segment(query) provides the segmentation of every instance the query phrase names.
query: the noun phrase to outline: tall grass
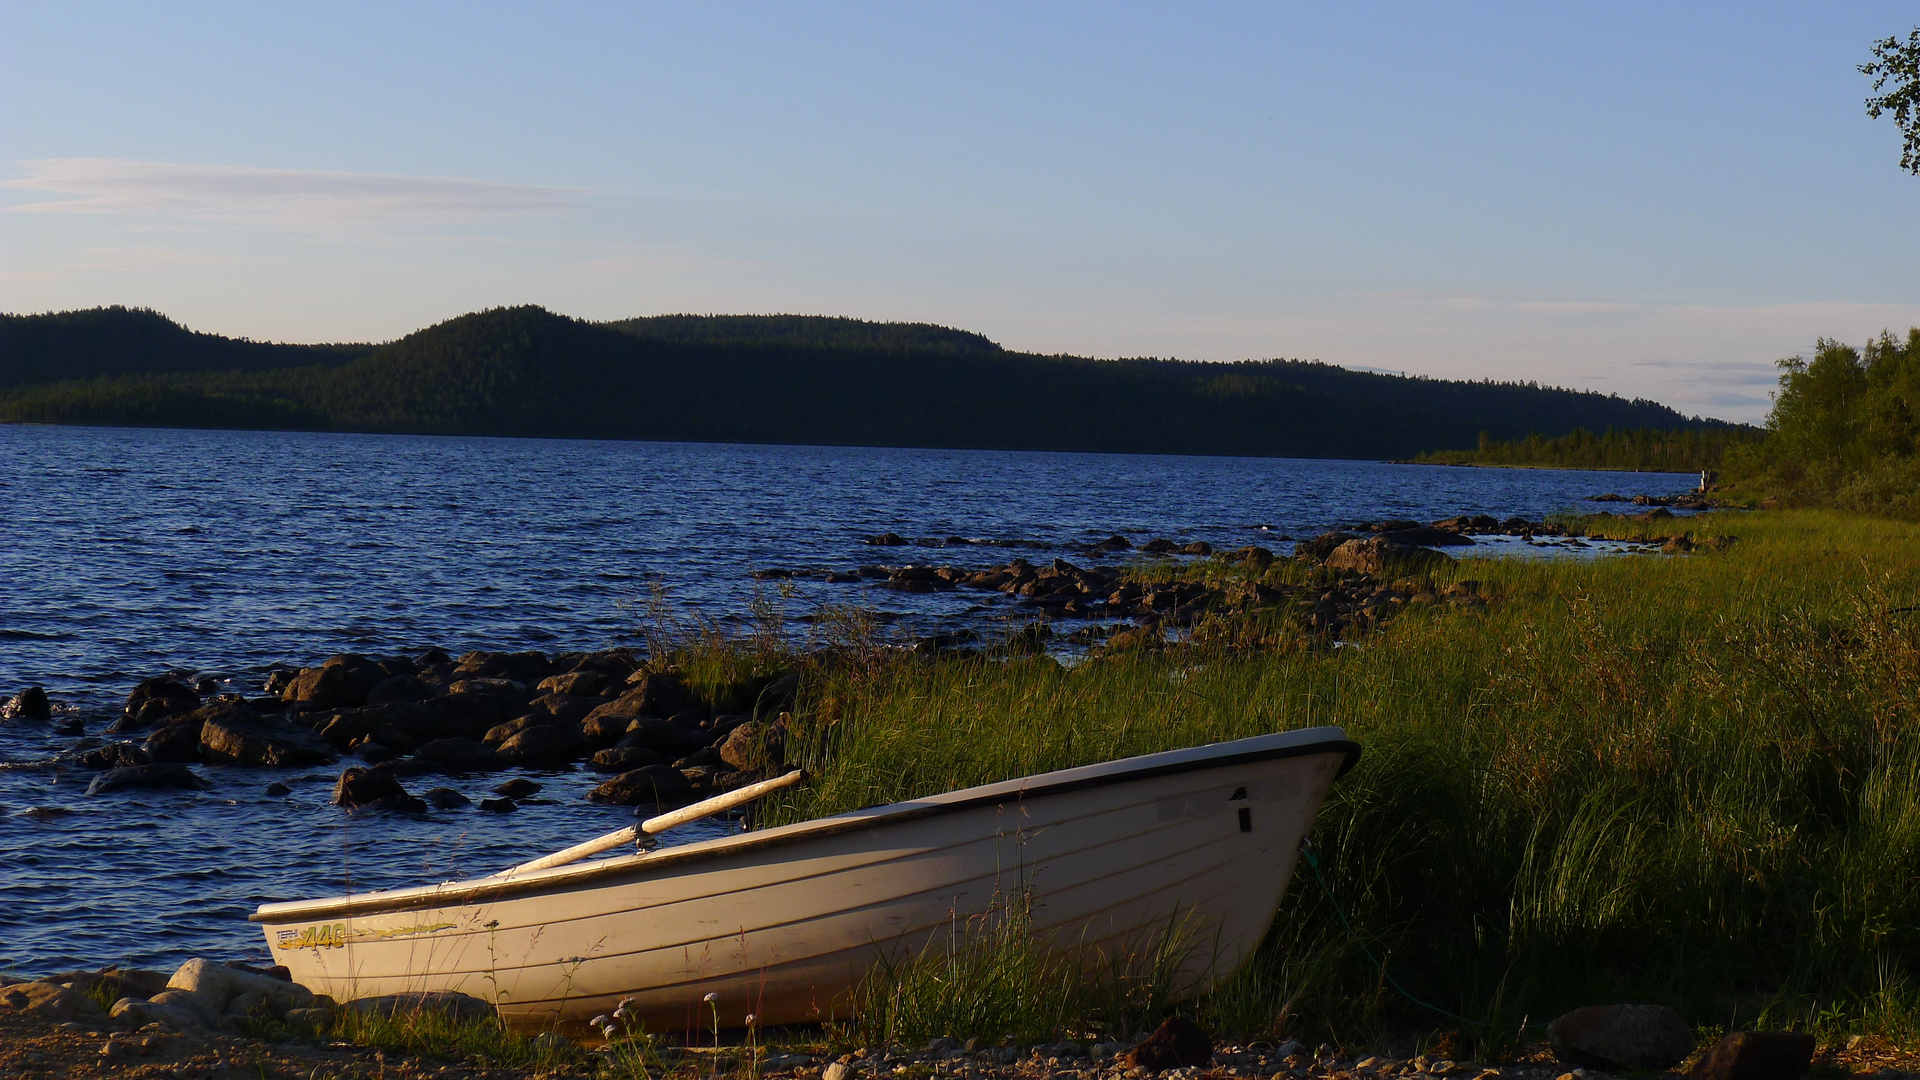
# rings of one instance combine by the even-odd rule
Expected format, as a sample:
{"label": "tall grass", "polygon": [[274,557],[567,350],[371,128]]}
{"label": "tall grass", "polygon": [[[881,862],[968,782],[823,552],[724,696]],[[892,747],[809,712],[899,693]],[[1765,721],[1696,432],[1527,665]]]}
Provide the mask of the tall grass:
{"label": "tall grass", "polygon": [[1366,749],[1358,768],[1336,785],[1315,830],[1331,899],[1296,880],[1262,951],[1234,980],[1194,1006],[1220,1025],[1247,1033],[1322,1032],[1349,1038],[1445,1021],[1394,992],[1334,915],[1337,904],[1375,955],[1413,996],[1473,1019],[1482,1042],[1575,1005],[1627,999],[1669,1003],[1703,1024],[1815,1022],[1913,1035],[1920,925],[1920,527],[1798,511],[1711,518],[1690,527],[1739,533],[1726,553],[1556,562],[1466,560],[1441,577],[1477,578],[1492,605],[1413,607],[1350,648],[1257,647],[1226,634],[1165,651],[1118,652],[1067,668],[1049,658],[816,660],[807,676],[788,743],[817,779],[774,813],[787,820],[1132,754],[1317,724],[1342,724]]}

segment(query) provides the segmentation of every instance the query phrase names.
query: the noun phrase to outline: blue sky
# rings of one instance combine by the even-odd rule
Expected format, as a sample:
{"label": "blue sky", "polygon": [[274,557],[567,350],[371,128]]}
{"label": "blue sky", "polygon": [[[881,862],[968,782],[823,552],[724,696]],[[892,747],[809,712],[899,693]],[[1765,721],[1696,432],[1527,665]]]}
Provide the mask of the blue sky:
{"label": "blue sky", "polygon": [[1453,377],[1520,378],[1660,399],[1687,411],[1750,420],[1763,414],[1776,360],[1829,335],[1851,340],[1920,323],[1920,180],[1898,169],[1898,133],[1863,113],[1869,43],[1920,24],[1920,4],[1298,5],[141,5],[0,3],[0,310],[31,311],[120,303],[153,306],[198,329],[277,340],[382,340],[472,309],[527,301],[594,320],[666,312],[799,312],[938,322],[983,332],[1010,347],[1103,356],[1296,357]]}

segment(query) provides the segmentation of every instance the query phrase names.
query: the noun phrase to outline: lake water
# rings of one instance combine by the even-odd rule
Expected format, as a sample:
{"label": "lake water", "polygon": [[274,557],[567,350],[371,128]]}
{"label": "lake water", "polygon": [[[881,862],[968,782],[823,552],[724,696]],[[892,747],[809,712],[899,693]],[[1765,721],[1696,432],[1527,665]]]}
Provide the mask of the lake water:
{"label": "lake water", "polygon": [[[1308,537],[1345,522],[1481,513],[1537,519],[1603,492],[1667,495],[1691,488],[1692,475],[1441,468],[1349,461],[0,426],[0,695],[37,683],[97,734],[139,680],[169,671],[211,675],[250,695],[270,664],[308,664],[334,652],[413,653],[426,648],[566,651],[637,643],[650,597],[661,594],[681,611],[719,620],[742,617],[757,593],[799,618],[825,604],[859,604],[891,613],[900,634],[1003,621],[1015,614],[972,591],[918,596],[813,580],[757,584],[755,569],[836,570],[913,561],[982,567],[1012,558],[1051,559],[1113,534],[1288,549],[1279,536]],[[258,903],[481,874],[630,822],[629,811],[585,804],[591,773],[541,773],[542,797],[500,817],[469,809],[411,818],[343,812],[326,804],[334,774],[203,767],[212,791],[84,795],[90,774],[44,764],[73,741],[32,722],[0,724],[0,973],[123,962],[168,968],[191,956],[265,961],[264,943],[245,917]],[[860,538],[889,531],[945,546],[874,547]],[[456,784],[476,799],[506,775]],[[716,825],[679,830],[677,841],[712,835]],[[265,795],[274,780],[291,783],[292,795]]]}

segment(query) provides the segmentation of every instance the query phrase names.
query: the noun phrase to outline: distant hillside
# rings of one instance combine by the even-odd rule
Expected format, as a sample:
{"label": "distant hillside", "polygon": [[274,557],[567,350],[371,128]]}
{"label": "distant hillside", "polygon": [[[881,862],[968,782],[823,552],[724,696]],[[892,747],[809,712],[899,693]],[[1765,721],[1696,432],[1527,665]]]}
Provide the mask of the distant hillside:
{"label": "distant hillside", "polygon": [[1002,353],[1001,347],[980,334],[927,324],[909,323],[876,323],[848,318],[784,315],[762,316],[713,316],[665,315],[614,321],[603,325],[648,339],[683,344],[731,345],[753,344],[815,350],[917,351],[977,355]]}
{"label": "distant hillside", "polygon": [[288,345],[248,341],[190,331],[156,311],[116,306],[75,311],[30,315],[0,314],[0,389],[27,384],[102,377],[222,370],[267,370],[321,364],[339,364],[373,351],[372,345]]}
{"label": "distant hillside", "polygon": [[1515,383],[1461,382],[1359,372],[1317,362],[1275,360],[1227,364],[1149,359],[1111,361],[1007,352],[979,335],[937,327],[804,317],[665,317],[599,325],[519,306],[450,319],[339,364],[342,347],[310,347],[329,362],[273,369],[261,364],[219,371],[148,368],[161,374],[41,383],[0,395],[0,420],[604,438],[1327,457],[1392,457],[1478,445],[1482,431],[1499,440],[1589,430],[1704,426],[1657,403]]}

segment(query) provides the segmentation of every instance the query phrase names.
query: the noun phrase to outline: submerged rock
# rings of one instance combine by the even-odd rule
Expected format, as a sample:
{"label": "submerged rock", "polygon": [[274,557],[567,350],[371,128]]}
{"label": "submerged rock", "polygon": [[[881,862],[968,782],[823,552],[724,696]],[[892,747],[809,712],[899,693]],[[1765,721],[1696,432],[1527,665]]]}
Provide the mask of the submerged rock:
{"label": "submerged rock", "polygon": [[174,788],[190,790],[205,790],[211,786],[183,764],[164,762],[111,769],[96,776],[89,785],[87,794],[92,795],[130,788]]}

